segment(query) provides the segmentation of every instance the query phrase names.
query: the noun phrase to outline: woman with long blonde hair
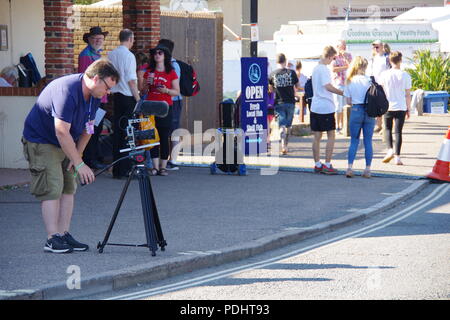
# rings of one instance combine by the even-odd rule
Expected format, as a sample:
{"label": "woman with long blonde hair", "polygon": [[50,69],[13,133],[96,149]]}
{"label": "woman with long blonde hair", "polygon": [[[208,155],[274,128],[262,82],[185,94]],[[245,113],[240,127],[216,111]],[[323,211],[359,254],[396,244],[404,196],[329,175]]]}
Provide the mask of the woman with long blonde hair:
{"label": "woman with long blonde hair", "polygon": [[362,175],[364,178],[371,178],[370,170],[373,154],[372,140],[375,123],[375,118],[369,117],[365,109],[365,99],[366,93],[371,83],[370,79],[365,73],[369,62],[364,58],[358,55],[351,63],[347,74],[346,83],[344,94],[347,104],[351,105],[350,128],[351,141],[348,153],[348,167],[346,175],[349,179],[354,176],[352,169],[360,139],[361,130],[363,133],[366,167]]}

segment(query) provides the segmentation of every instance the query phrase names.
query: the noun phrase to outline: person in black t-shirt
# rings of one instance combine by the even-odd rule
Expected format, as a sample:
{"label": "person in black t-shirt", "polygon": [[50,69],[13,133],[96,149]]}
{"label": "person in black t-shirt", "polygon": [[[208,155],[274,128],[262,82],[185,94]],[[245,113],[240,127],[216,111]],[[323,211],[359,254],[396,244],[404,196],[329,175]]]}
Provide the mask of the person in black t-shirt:
{"label": "person in black t-shirt", "polygon": [[287,148],[289,133],[292,124],[295,107],[295,88],[299,86],[299,81],[297,75],[294,70],[286,68],[286,59],[285,54],[281,53],[277,55],[277,60],[278,68],[271,73],[269,77],[269,92],[275,92],[275,98],[274,109],[280,132],[281,144],[281,153],[286,155],[288,150]]}

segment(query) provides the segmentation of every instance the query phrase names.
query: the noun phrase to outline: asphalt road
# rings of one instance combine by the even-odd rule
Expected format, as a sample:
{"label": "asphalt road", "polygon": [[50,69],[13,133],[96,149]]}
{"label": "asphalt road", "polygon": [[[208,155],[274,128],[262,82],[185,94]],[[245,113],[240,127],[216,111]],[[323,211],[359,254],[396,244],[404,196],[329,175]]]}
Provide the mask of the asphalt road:
{"label": "asphalt road", "polygon": [[212,300],[245,299],[279,300],[324,299],[450,299],[450,184],[431,184],[419,194],[396,207],[365,221],[340,230],[252,258],[215,268],[211,268],[154,283],[147,287],[87,298],[100,299]]}

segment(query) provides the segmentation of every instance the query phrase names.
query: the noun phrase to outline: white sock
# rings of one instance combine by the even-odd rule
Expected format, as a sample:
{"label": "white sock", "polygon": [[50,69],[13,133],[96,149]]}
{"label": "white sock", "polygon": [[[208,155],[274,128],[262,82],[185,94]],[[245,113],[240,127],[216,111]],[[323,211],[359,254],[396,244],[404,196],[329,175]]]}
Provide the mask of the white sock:
{"label": "white sock", "polygon": [[331,165],[331,163],[329,162],[325,162],[325,164],[329,169]]}
{"label": "white sock", "polygon": [[319,161],[315,163],[315,166],[319,168],[323,167],[322,166],[322,163]]}

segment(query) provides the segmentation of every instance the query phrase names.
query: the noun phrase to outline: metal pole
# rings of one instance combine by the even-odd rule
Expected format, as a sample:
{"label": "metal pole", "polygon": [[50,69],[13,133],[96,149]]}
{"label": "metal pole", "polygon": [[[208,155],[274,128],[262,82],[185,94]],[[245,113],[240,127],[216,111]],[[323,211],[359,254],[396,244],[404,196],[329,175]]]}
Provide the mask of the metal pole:
{"label": "metal pole", "polygon": [[257,28],[258,16],[258,0],[242,0],[242,22],[241,26],[242,42],[242,57],[257,57],[257,41],[251,41],[251,30],[252,26]]}
{"label": "metal pole", "polygon": [[[257,27],[258,25],[258,0],[251,0],[250,9],[250,24]],[[258,47],[258,42],[257,40],[255,41],[251,41],[250,48],[250,53],[251,57],[257,57]]]}

